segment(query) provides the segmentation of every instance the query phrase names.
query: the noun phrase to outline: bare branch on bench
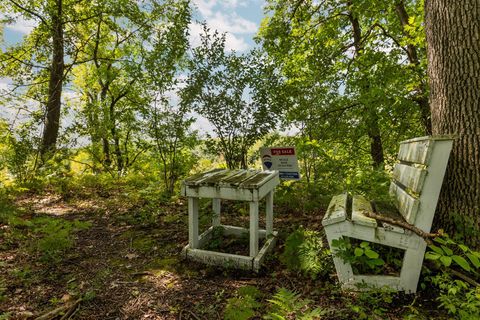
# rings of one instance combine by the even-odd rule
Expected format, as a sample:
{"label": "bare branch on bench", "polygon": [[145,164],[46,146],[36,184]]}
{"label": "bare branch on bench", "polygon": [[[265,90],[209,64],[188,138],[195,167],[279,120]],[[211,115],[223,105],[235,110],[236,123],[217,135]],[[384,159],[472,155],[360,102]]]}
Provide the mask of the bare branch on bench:
{"label": "bare branch on bench", "polygon": [[388,217],[371,212],[367,211],[363,211],[362,213],[366,216],[371,218],[404,228],[413,232],[424,239],[427,243],[427,244],[431,244],[432,243],[430,239],[433,238],[443,235],[442,234],[441,232],[435,233],[428,233],[405,221],[402,221],[398,220]]}

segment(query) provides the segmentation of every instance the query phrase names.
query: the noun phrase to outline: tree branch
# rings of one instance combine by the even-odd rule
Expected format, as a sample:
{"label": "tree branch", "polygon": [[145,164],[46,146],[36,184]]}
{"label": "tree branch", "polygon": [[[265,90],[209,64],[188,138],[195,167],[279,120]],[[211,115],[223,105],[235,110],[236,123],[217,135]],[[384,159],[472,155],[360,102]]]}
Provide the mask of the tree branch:
{"label": "tree branch", "polygon": [[45,18],[40,15],[37,13],[29,9],[24,7],[15,1],[13,0],[8,0],[12,3],[17,7],[22,10],[36,17],[42,21],[42,23],[43,23],[48,26],[49,25],[45,19]]}

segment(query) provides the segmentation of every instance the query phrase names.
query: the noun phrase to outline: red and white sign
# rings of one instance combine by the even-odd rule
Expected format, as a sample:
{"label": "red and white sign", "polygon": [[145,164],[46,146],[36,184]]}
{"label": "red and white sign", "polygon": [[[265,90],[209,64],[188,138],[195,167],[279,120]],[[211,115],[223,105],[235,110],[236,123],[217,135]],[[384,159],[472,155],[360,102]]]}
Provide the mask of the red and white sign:
{"label": "red and white sign", "polygon": [[260,152],[263,168],[265,170],[275,170],[279,171],[279,177],[283,179],[292,180],[300,180],[300,174],[298,165],[298,161],[296,155],[296,151],[294,147],[275,147],[273,148],[261,148]]}

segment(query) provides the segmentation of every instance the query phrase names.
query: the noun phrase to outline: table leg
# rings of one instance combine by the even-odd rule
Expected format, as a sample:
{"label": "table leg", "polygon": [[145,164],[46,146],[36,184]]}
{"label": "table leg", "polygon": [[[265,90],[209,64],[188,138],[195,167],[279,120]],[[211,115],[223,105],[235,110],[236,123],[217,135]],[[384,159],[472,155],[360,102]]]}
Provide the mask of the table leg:
{"label": "table leg", "polygon": [[252,201],[254,202],[250,202],[250,255],[251,257],[255,257],[258,253],[259,237],[259,231],[258,233],[259,225],[259,205],[258,201]]}
{"label": "table leg", "polygon": [[199,232],[198,205],[198,198],[190,197],[188,199],[188,205],[189,227],[189,245],[191,249],[193,249],[198,248],[199,238]]}
{"label": "table leg", "polygon": [[221,222],[220,213],[221,215],[221,199],[217,198],[213,198],[212,200],[212,204],[214,215],[212,220],[212,224],[215,228],[215,226],[220,226]]}
{"label": "table leg", "polygon": [[267,237],[273,233],[273,190],[266,195],[266,235]]}

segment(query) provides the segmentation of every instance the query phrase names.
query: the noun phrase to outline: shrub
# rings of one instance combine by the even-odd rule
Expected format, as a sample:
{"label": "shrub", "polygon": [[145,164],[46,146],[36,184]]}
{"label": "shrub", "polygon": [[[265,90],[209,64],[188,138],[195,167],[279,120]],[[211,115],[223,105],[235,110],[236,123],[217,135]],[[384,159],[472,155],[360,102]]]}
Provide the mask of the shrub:
{"label": "shrub", "polygon": [[432,261],[434,265],[440,272],[437,274],[429,277],[430,282],[440,290],[437,300],[440,302],[440,306],[453,316],[460,319],[478,319],[480,314],[480,287],[478,286],[480,263],[480,252],[474,250],[465,245],[454,240],[448,237],[448,235],[444,235],[434,239],[434,245],[433,243],[428,246],[429,250],[425,255],[426,260]]}

